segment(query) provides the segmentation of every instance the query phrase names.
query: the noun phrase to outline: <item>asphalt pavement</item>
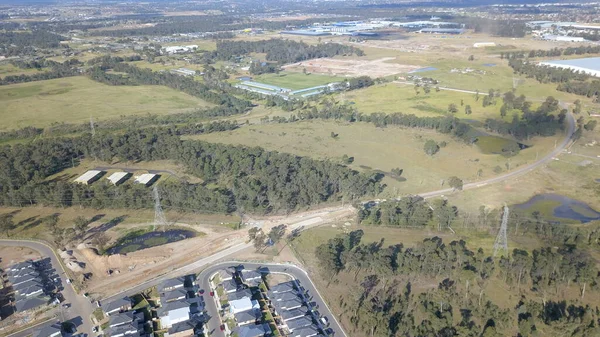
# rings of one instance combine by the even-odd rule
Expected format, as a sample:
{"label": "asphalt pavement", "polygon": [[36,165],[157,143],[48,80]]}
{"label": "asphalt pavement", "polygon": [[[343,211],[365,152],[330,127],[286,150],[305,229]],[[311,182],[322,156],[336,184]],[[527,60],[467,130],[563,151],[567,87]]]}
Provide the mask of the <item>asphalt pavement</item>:
{"label": "asphalt pavement", "polygon": [[[56,271],[59,278],[64,289],[61,292],[65,299],[64,303],[71,304],[68,309],[60,309],[65,320],[74,322],[77,326],[77,333],[86,336],[94,336],[92,333],[92,323],[90,318],[94,309],[94,305],[89,299],[77,294],[70,283],[66,282],[68,276],[53,249],[41,242],[22,240],[12,240],[0,239],[0,245],[6,246],[25,247],[38,251],[44,257],[49,257],[53,267]],[[38,325],[7,336],[8,337],[25,337],[30,335],[35,331],[59,321],[54,319]]]}

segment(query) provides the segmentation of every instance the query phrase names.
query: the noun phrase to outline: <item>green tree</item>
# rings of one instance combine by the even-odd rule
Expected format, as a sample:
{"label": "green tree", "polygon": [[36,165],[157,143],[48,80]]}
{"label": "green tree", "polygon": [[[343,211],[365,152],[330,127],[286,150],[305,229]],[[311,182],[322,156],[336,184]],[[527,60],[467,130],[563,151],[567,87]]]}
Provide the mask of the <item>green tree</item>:
{"label": "green tree", "polygon": [[10,238],[10,231],[14,229],[15,225],[13,220],[13,216],[10,214],[5,214],[1,216],[0,217],[0,230],[4,231],[5,235]]}
{"label": "green tree", "polygon": [[590,120],[584,125],[584,129],[587,131],[593,131],[597,125],[597,121],[595,120]]}
{"label": "green tree", "polygon": [[436,154],[439,150],[440,149],[438,144],[433,140],[427,140],[424,145],[424,150],[427,155],[432,156]]}
{"label": "green tree", "polygon": [[459,178],[455,176],[453,176],[448,179],[449,186],[456,190],[462,190],[463,188],[463,181]]}
{"label": "green tree", "polygon": [[284,237],[286,230],[287,226],[283,224],[274,227],[269,231],[268,236],[268,237],[273,244],[277,243],[278,242]]}
{"label": "green tree", "polygon": [[470,105],[466,105],[465,108],[465,114],[468,115],[472,114],[472,109]]}
{"label": "green tree", "polygon": [[456,104],[452,103],[448,105],[448,112],[453,113],[454,113],[458,112],[458,108],[457,108]]}
{"label": "green tree", "polygon": [[470,55],[468,59],[468,61],[474,61],[475,60],[474,55]]}

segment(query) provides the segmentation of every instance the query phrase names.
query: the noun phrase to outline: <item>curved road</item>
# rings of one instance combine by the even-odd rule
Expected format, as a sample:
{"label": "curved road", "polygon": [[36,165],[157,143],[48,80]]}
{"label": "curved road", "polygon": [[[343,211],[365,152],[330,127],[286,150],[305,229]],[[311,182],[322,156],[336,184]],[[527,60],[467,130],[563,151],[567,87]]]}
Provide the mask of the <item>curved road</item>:
{"label": "curved road", "polygon": [[[484,180],[466,184],[463,186],[463,190],[478,188],[486,185],[503,181],[517,177],[533,170],[551,160],[563,151],[571,141],[572,136],[575,130],[575,121],[570,111],[567,115],[567,131],[565,137],[560,144],[558,144],[554,150],[535,162],[518,169],[505,174]],[[455,191],[451,188],[418,194],[424,198],[429,198],[439,196]]]}
{"label": "curved road", "polygon": [[[77,294],[71,284],[65,283],[68,277],[54,250],[46,244],[40,242],[23,240],[12,240],[0,239],[0,245],[5,246],[26,247],[38,251],[44,257],[50,258],[52,265],[60,279],[62,285],[64,289],[61,292],[66,300],[63,303],[71,304],[69,308],[63,311],[65,320],[72,320],[77,325],[77,333],[92,336],[92,324],[90,318],[95,306],[86,298]],[[7,336],[10,337],[24,337],[29,335],[47,325],[50,325],[56,322],[56,320],[51,320],[38,325]]]}

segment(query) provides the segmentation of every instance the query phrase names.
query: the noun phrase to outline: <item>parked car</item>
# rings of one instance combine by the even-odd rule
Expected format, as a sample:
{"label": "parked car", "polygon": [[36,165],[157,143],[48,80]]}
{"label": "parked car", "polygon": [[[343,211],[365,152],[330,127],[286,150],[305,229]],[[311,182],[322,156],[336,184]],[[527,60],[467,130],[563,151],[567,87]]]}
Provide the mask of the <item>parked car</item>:
{"label": "parked car", "polygon": [[97,331],[98,333],[98,327],[96,326],[92,328],[92,332],[96,333]]}
{"label": "parked car", "polygon": [[212,291],[208,294],[210,294],[210,296],[214,296],[214,291]]}
{"label": "parked car", "polygon": [[322,317],[321,316],[320,321],[324,326],[328,326],[329,325],[329,321],[328,321],[327,317]]}
{"label": "parked car", "polygon": [[225,326],[223,323],[220,327],[220,330],[223,331],[225,330]]}
{"label": "parked car", "polygon": [[198,292],[199,295],[201,295],[205,293],[205,290],[204,289],[200,289]]}

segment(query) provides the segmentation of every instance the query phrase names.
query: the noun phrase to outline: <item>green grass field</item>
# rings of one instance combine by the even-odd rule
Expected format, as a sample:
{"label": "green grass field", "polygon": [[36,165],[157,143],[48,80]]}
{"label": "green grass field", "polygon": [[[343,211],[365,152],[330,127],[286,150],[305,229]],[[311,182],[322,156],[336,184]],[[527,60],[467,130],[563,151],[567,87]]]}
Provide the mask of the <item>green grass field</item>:
{"label": "green grass field", "polygon": [[66,78],[10,85],[0,87],[0,117],[2,121],[1,130],[31,126],[46,126],[56,123],[79,123],[88,121],[91,115],[98,121],[129,115],[164,114],[180,112],[195,108],[211,106],[211,104],[194,97],[163,86],[110,86],[93,81],[85,77],[72,77]]}
{"label": "green grass field", "polygon": [[[258,146],[272,150],[340,162],[344,154],[355,158],[350,167],[365,172],[390,172],[392,168],[404,168],[403,179],[398,180],[387,176],[384,181],[388,186],[385,196],[425,192],[441,188],[441,181],[455,175],[466,181],[476,181],[479,168],[483,171],[481,179],[497,175],[493,170],[496,166],[500,166],[505,170],[507,159],[498,155],[483,154],[476,146],[469,146],[448,136],[430,130],[404,129],[396,127],[380,128],[364,123],[348,123],[329,121],[305,121],[287,124],[279,124],[253,125],[232,131],[196,136],[192,138],[221,143]],[[427,156],[422,149],[427,138],[438,142],[445,141],[448,145],[441,149],[439,153],[432,157]],[[523,151],[517,156],[510,159],[512,169],[535,159],[535,151],[529,149]],[[339,135],[335,140],[330,136],[331,131]]]}
{"label": "green grass field", "polygon": [[[447,107],[451,104],[455,104],[459,112],[452,114],[459,118],[484,121],[487,118],[500,118],[500,112],[501,101],[499,100],[498,104],[486,107],[482,107],[482,102],[483,94],[477,102],[474,94],[441,90],[437,93],[434,87],[429,94],[425,94],[421,87],[418,96],[415,91],[414,86],[405,84],[393,83],[386,84],[378,85],[363,89],[351,91],[338,98],[346,102],[353,102],[359,111],[365,113],[372,113],[376,112],[385,113],[392,113],[399,112],[407,114],[414,114],[418,116],[440,116],[450,114]],[[472,109],[472,114],[466,116],[465,111],[465,105],[470,105]],[[461,100],[463,104],[461,107]]]}
{"label": "green grass field", "polygon": [[7,76],[26,75],[34,74],[37,73],[46,71],[44,69],[40,70],[34,69],[22,69],[15,66],[9,63],[2,63],[4,64],[0,64],[0,78],[3,78]]}
{"label": "green grass field", "polygon": [[324,75],[312,74],[307,74],[291,72],[281,72],[278,74],[265,74],[253,77],[254,81],[277,86],[294,90],[297,90],[340,81],[342,80],[342,78]]}

